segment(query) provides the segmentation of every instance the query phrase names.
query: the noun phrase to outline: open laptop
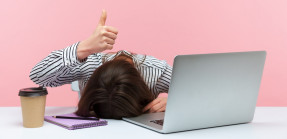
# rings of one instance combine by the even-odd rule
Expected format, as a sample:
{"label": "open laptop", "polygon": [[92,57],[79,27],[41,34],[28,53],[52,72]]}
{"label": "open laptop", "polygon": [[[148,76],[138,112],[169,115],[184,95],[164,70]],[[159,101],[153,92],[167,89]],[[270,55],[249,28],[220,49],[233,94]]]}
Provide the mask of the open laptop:
{"label": "open laptop", "polygon": [[243,52],[221,53],[209,54],[179,55],[174,58],[172,77],[170,87],[168,93],[168,98],[165,112],[144,114],[137,117],[123,118],[123,120],[136,124],[161,133],[169,133],[190,130],[213,127],[245,123],[251,122],[253,118],[255,110],[262,75],[265,61],[266,53],[265,51],[251,51],[249,52]]}

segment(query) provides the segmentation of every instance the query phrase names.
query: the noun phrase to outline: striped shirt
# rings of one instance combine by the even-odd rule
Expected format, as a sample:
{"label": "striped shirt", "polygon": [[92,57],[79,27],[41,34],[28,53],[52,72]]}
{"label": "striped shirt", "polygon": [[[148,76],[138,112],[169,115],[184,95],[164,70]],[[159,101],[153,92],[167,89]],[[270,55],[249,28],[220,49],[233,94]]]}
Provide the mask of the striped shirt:
{"label": "striped shirt", "polygon": [[70,83],[78,80],[79,84],[80,92],[83,90],[88,80],[95,70],[100,66],[106,61],[112,60],[119,55],[124,54],[132,58],[136,68],[155,97],[160,93],[169,91],[168,90],[171,78],[172,67],[168,65],[165,61],[157,59],[151,56],[142,55],[138,54],[134,54],[124,50],[120,51],[116,53],[96,53],[89,56],[87,58],[85,61],[81,62],[77,59],[77,55],[76,52],[79,42],[78,42],[64,49],[51,52],[48,56],[41,61],[34,67],[30,73],[30,79],[37,84],[42,86],[51,87],[55,87]]}

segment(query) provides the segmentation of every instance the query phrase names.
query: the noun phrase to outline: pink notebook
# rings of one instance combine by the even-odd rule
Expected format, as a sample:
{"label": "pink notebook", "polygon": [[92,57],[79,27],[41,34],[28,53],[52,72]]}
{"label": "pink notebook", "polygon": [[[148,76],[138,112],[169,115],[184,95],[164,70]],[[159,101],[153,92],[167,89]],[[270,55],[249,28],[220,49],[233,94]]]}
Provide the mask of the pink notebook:
{"label": "pink notebook", "polygon": [[[94,120],[85,120],[69,119],[55,118],[51,116],[46,116],[45,115],[44,120],[51,123],[65,128],[71,130],[79,129],[84,128],[94,127],[98,126],[102,126],[107,125],[107,121],[102,119],[98,120],[100,121]],[[80,117],[73,113],[72,113],[70,114],[56,115],[59,116],[63,116],[76,117]]]}

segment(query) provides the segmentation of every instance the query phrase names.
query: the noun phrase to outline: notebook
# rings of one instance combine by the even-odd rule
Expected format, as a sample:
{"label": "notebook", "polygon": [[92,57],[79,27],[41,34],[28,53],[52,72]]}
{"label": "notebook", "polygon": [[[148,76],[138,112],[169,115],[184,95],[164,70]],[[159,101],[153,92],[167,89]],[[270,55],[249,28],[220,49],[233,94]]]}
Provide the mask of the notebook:
{"label": "notebook", "polygon": [[[107,121],[103,119],[98,120],[100,121],[92,120],[85,120],[69,119],[55,118],[52,116],[46,116],[45,115],[44,120],[51,123],[65,128],[71,130],[79,129],[84,128],[94,127],[98,126],[102,126],[107,125]],[[71,114],[56,115],[59,116],[78,117],[80,117],[73,113],[69,113]]]}

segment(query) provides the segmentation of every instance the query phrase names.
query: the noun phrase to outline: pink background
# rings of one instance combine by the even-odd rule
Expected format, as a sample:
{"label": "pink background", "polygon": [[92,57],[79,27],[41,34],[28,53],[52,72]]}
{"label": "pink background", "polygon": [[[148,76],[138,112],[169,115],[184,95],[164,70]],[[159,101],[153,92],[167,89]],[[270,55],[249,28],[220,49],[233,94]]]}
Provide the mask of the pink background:
{"label": "pink background", "polygon": [[[33,66],[54,50],[62,49],[71,44],[86,38],[92,33],[98,22],[102,8],[107,10],[108,16],[106,24],[118,28],[119,32],[114,51],[125,49],[134,52],[143,54],[152,55],[160,59],[164,59],[170,64],[172,64],[174,56],[180,54],[191,54],[259,50],[266,50],[268,54],[259,95],[258,106],[287,106],[287,13],[287,0],[181,0],[177,1],[173,0],[123,0],[119,1],[113,0],[87,0],[83,1],[61,0],[48,1],[30,0],[0,0],[0,39],[1,47],[0,56],[1,70],[0,75],[1,79],[0,106],[20,106],[20,101],[18,96],[18,90],[25,87],[36,86],[29,78],[29,73]],[[65,85],[57,88],[49,88],[49,94],[47,100],[47,106],[75,106],[77,103],[77,93],[72,92],[69,85]]]}

